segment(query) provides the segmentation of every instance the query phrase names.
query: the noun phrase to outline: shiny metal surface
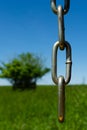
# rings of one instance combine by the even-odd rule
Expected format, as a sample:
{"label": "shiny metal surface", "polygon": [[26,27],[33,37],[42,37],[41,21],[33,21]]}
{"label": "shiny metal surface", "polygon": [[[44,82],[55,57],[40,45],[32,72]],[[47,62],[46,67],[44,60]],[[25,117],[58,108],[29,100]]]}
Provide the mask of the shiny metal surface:
{"label": "shiny metal surface", "polygon": [[59,35],[60,49],[63,50],[64,50],[64,46],[65,48],[64,43],[65,39],[64,28],[64,21],[63,10],[62,6],[58,6],[58,25]]}
{"label": "shiny metal surface", "polygon": [[63,75],[62,77],[61,75],[58,79],[58,120],[61,122],[65,121],[64,120],[65,110],[65,83]]}
{"label": "shiny metal surface", "polygon": [[[66,41],[65,41],[64,45],[65,43],[66,53],[66,74],[64,80],[65,80],[65,84],[68,84],[71,78],[71,71],[72,61],[71,52],[71,48],[70,44]],[[53,47],[52,56],[52,78],[55,84],[57,85],[58,83],[58,77],[60,76],[57,76],[57,55],[58,49],[60,44],[58,40],[54,45]]]}
{"label": "shiny metal surface", "polygon": [[[64,5],[63,14],[65,14],[69,11],[70,5],[70,0],[64,0]],[[51,7],[54,13],[57,14],[58,14],[58,12],[56,4],[56,0],[51,0]]]}
{"label": "shiny metal surface", "polygon": [[[65,35],[64,20],[64,13],[65,15],[68,11],[70,6],[70,0],[64,0],[64,8],[60,5],[56,7],[56,0],[51,0],[51,7],[54,13],[58,15],[58,27],[59,37],[59,41],[56,42],[53,47],[52,54],[52,77],[53,81],[57,86],[58,84],[58,119],[61,123],[62,122],[64,121],[65,107],[65,85],[68,84],[71,78],[71,74],[72,62],[72,55],[71,48],[70,44],[66,41],[65,40]],[[62,52],[65,48],[66,50],[66,71],[65,76],[60,76],[62,75],[58,76],[57,73],[57,56],[58,50],[59,48]]]}

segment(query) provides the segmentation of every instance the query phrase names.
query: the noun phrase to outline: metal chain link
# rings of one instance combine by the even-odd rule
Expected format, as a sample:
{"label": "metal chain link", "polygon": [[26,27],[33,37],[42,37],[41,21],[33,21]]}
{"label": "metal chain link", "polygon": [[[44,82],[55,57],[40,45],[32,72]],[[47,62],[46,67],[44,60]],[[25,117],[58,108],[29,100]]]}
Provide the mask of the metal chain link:
{"label": "metal chain link", "polygon": [[58,6],[58,23],[59,37],[60,49],[63,50],[64,50],[64,46],[65,47],[64,45],[65,39],[64,29],[65,31],[64,25],[64,21],[63,10],[62,6]]}
{"label": "metal chain link", "polygon": [[[70,4],[70,0],[64,0],[64,5],[63,14],[67,14],[68,10],[69,12]],[[51,0],[51,7],[54,13],[57,14],[58,14],[58,11],[56,5],[56,0]]]}
{"label": "metal chain link", "polygon": [[[63,8],[60,4],[57,8],[56,5],[56,0],[51,0],[51,7],[54,13],[58,15],[58,23],[59,37],[59,41],[56,42],[53,47],[52,56],[52,77],[53,81],[57,86],[58,84],[58,118],[60,122],[63,122],[64,121],[65,105],[65,85],[69,83],[71,78],[71,71],[72,61],[71,48],[70,44],[66,41],[65,42],[64,23],[64,13],[65,15],[68,11],[70,6],[70,0],[64,0],[65,4],[64,2],[64,10]],[[57,53],[59,47],[61,49],[59,50],[64,50],[66,47],[66,74],[64,79],[64,76],[59,76],[58,78],[57,73]]]}
{"label": "metal chain link", "polygon": [[[71,48],[70,44],[66,41],[65,41],[64,45],[65,43],[66,53],[66,75],[64,81],[65,79],[65,84],[68,84],[71,78],[71,67],[72,63],[71,56]],[[58,83],[57,68],[57,53],[59,46],[59,45],[60,44],[58,40],[54,45],[53,47],[52,56],[52,78],[55,84],[57,85]]]}

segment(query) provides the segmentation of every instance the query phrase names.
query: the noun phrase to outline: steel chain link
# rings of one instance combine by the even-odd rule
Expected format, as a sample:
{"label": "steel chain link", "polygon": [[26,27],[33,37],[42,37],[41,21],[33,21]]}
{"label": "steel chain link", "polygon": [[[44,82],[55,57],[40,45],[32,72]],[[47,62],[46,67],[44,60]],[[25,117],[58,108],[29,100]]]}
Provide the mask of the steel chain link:
{"label": "steel chain link", "polygon": [[[65,40],[65,34],[64,29],[65,31],[64,24],[64,15],[68,12],[70,5],[70,0],[64,0],[64,10],[63,8],[60,4],[57,8],[56,5],[56,0],[51,0],[51,7],[54,13],[58,15],[58,23],[59,37],[59,41],[56,42],[53,47],[52,56],[52,77],[53,81],[57,86],[58,84],[58,118],[60,122],[63,122],[64,121],[65,107],[65,85],[69,83],[71,78],[71,69],[72,63],[71,48],[70,44],[66,41]],[[57,52],[60,47],[60,50],[62,50],[66,49],[66,74],[64,79],[64,76],[57,76]]]}
{"label": "steel chain link", "polygon": [[[69,12],[70,4],[70,0],[64,0],[64,5],[63,14],[67,14],[68,10]],[[56,0],[51,0],[51,7],[54,13],[57,14],[58,14],[58,11],[56,5]]]}

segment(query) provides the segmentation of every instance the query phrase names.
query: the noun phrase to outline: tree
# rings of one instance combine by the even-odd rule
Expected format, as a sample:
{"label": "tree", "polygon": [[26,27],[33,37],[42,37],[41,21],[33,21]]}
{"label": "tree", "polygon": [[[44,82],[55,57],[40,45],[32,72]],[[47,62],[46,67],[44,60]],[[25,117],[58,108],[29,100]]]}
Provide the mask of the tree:
{"label": "tree", "polygon": [[10,61],[11,62],[6,63],[2,63],[0,67],[1,74],[0,72],[0,78],[7,78],[10,82],[12,85],[14,89],[19,88],[23,89],[28,88],[34,88],[36,87],[36,83],[39,78],[40,78],[48,72],[51,70],[49,68],[45,68],[42,60],[40,57],[33,55],[35,54],[28,53],[24,54],[26,53],[21,53],[23,54],[17,55],[19,56],[15,58]]}

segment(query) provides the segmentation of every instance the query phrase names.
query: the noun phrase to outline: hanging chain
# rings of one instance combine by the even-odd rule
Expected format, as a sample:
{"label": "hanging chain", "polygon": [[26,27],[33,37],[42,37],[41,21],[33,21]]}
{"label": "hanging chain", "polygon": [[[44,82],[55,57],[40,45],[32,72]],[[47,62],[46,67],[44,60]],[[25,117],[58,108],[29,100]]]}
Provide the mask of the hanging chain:
{"label": "hanging chain", "polygon": [[[65,31],[64,24],[64,16],[69,10],[70,4],[70,0],[64,0],[64,10],[63,8],[60,4],[57,8],[56,5],[56,0],[51,0],[51,7],[54,13],[58,15],[58,27],[59,37],[59,41],[56,42],[53,47],[52,56],[52,78],[55,84],[58,85],[58,118],[60,122],[63,122],[64,121],[65,109],[65,85],[69,83],[71,78],[71,69],[72,63],[71,52],[71,48],[70,44],[66,41],[65,40],[65,34],[64,29]],[[57,53],[59,47],[62,52],[65,48],[66,50],[66,74],[64,79],[64,76],[59,76],[58,78],[57,73]]]}
{"label": "hanging chain", "polygon": [[[66,14],[68,12],[70,5],[70,0],[64,0],[64,5],[63,14]],[[51,7],[54,13],[57,14],[58,14],[58,11],[56,5],[56,0],[51,0]]]}

